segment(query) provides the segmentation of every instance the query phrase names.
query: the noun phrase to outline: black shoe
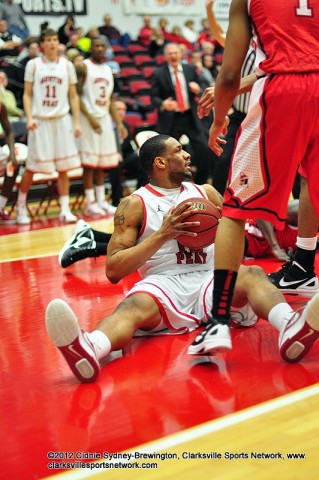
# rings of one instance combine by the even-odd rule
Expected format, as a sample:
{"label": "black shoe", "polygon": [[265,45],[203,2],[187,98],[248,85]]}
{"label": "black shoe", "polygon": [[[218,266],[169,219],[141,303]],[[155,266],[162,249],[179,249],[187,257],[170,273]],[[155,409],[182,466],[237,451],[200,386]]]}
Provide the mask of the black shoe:
{"label": "black shoe", "polygon": [[94,238],[93,232],[89,224],[82,220],[78,220],[76,228],[74,234],[71,239],[67,241],[61,250],[59,254],[59,264],[64,268],[65,268],[80,260],[90,257],[97,257],[98,255],[96,245]]}
{"label": "black shoe", "polygon": [[317,293],[319,286],[319,281],[313,269],[306,270],[298,263],[294,260],[287,262],[276,272],[271,273],[267,276],[273,284],[284,294],[295,295],[299,295],[305,297],[311,297]]}

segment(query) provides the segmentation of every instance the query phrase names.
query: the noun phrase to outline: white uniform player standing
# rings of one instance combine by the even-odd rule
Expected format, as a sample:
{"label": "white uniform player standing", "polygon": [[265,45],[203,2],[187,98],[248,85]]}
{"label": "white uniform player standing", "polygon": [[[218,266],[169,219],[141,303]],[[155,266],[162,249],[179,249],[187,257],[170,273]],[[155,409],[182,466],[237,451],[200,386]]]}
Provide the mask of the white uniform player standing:
{"label": "white uniform player standing", "polygon": [[[103,39],[95,39],[91,46],[91,57],[77,67],[78,87],[81,103],[81,124],[83,133],[80,143],[80,149],[82,165],[84,169],[84,186],[87,205],[86,214],[91,215],[105,215],[105,213],[114,213],[116,209],[105,200],[104,169],[118,168],[121,157],[119,153],[113,123],[115,122],[120,135],[125,138],[127,131],[117,114],[112,102],[112,96],[114,85],[112,70],[105,63],[105,55],[106,47]],[[93,186],[95,182],[95,198]]]}
{"label": "white uniform player standing", "polygon": [[[69,206],[69,182],[68,171],[80,167],[80,159],[74,137],[81,135],[79,100],[76,89],[77,78],[73,64],[66,59],[57,55],[58,37],[54,30],[49,29],[44,32],[42,44],[44,55],[28,62],[25,73],[24,102],[24,109],[27,117],[28,139],[28,157],[19,192],[17,207],[17,224],[26,224],[30,223],[26,207],[26,198],[32,182],[34,172],[48,174],[58,171],[58,189],[61,209],[60,220],[66,222],[73,222],[78,219],[71,212]],[[70,106],[73,114],[74,126],[69,112]]]}

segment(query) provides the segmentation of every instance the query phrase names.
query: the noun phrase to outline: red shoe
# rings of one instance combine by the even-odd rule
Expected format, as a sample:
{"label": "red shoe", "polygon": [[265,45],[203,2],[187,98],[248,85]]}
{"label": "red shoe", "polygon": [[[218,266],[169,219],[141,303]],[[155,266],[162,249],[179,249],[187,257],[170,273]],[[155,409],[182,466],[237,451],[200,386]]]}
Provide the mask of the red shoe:
{"label": "red shoe", "polygon": [[82,331],[78,323],[78,321],[74,313],[67,303],[59,299],[55,299],[50,302],[46,310],[46,326],[48,334],[52,341],[59,349],[64,356],[70,368],[78,380],[84,383],[95,381],[99,374],[100,368],[96,353],[93,346],[85,332]]}
{"label": "red shoe", "polygon": [[302,359],[310,349],[314,343],[319,337],[319,293],[317,293],[307,304],[305,308],[295,313],[291,319],[287,324],[279,339],[279,343],[280,353],[283,359],[289,362],[296,362]]}

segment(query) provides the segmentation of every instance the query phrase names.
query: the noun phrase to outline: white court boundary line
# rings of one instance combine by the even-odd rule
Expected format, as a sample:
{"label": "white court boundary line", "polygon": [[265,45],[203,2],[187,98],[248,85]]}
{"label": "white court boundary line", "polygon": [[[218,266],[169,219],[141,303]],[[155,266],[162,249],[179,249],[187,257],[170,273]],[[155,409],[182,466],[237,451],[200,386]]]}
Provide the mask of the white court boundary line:
{"label": "white court boundary line", "polygon": [[[243,422],[292,404],[319,394],[319,384],[304,389],[264,403],[210,422],[201,425],[150,443],[150,445],[137,447],[124,452],[133,452],[137,451],[143,453],[149,453],[162,451],[170,448],[179,446],[181,444],[223,429]],[[92,478],[97,475],[101,474],[102,470],[84,470],[78,469],[55,475],[56,478],[64,478],[67,480],[78,480]],[[121,459],[121,463],[127,460]],[[113,461],[118,463],[118,459]],[[107,460],[109,464],[112,461]],[[51,476],[45,478],[54,478]]]}

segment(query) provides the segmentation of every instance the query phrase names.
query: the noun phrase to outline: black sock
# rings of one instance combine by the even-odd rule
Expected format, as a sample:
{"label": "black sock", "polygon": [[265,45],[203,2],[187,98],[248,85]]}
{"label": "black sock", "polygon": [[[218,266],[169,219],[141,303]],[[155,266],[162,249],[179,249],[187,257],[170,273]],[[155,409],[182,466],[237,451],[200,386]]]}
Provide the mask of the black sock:
{"label": "black sock", "polygon": [[212,312],[212,316],[221,323],[229,323],[230,317],[230,308],[233,296],[233,294],[237,277],[237,272],[229,270],[215,270],[214,273],[213,305]]}
{"label": "black sock", "polygon": [[306,250],[301,248],[297,246],[296,248],[294,260],[305,269],[309,271],[313,271],[314,269],[315,257],[316,253],[316,249],[314,250]]}
{"label": "black sock", "polygon": [[107,247],[108,243],[96,242],[96,255],[93,255],[97,257],[100,256],[104,256],[106,255]]}

